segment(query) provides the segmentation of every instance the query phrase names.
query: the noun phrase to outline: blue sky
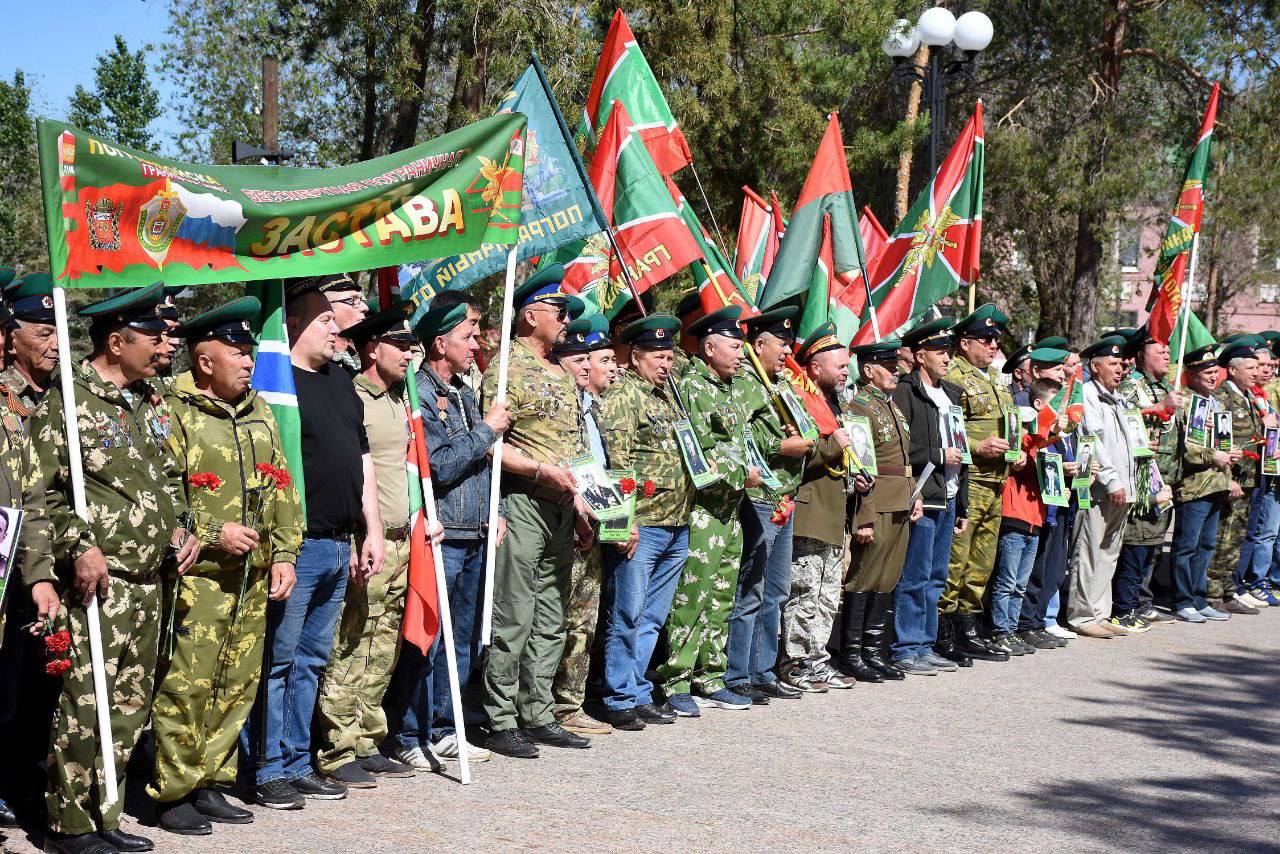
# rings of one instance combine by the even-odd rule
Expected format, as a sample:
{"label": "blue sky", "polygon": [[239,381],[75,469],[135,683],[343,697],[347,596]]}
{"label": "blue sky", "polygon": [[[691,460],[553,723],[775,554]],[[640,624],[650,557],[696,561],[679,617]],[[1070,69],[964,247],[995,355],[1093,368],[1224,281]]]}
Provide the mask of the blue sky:
{"label": "blue sky", "polygon": [[[4,44],[0,51],[0,76],[9,81],[15,69],[22,68],[33,91],[33,109],[39,116],[64,119],[68,101],[77,84],[92,85],[95,57],[112,49],[115,34],[123,35],[132,51],[148,43],[158,45],[163,39],[169,19],[169,3],[164,0],[0,0],[0,18],[4,23]],[[169,89],[156,70],[150,78],[161,94],[162,104],[167,105]],[[163,117],[153,124],[152,131],[162,134],[168,126]]]}

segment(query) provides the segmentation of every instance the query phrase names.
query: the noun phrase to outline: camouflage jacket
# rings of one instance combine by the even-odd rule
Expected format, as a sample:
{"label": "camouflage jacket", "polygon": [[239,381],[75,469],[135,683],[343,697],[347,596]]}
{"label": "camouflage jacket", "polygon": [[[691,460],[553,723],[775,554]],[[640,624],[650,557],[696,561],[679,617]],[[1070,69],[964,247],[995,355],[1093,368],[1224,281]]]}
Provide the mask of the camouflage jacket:
{"label": "camouflage jacket", "polygon": [[1123,380],[1117,391],[1117,396],[1122,399],[1126,408],[1140,410],[1147,428],[1149,445],[1154,454],[1158,469],[1168,483],[1177,478],[1177,460],[1176,447],[1177,443],[1176,420],[1173,416],[1162,417],[1162,402],[1172,389],[1164,379],[1151,379],[1137,370]]}
{"label": "camouflage jacket", "polygon": [[[685,467],[676,437],[674,423],[683,416],[671,403],[667,386],[654,386],[633,371],[629,371],[602,393],[601,424],[613,468],[634,470],[636,483],[636,524],[640,526],[679,526],[688,524],[695,489]],[[645,498],[643,485],[647,481],[654,483],[654,495]]]}
{"label": "camouflage jacket", "polygon": [[721,475],[721,479],[699,491],[697,498],[700,502],[704,499],[715,503],[740,501],[745,488],[747,470],[745,450],[742,445],[742,432],[748,425],[748,415],[741,403],[734,399],[732,392],[732,378],[722,379],[715,375],[700,357],[690,360],[678,383],[693,430],[710,466]]}
{"label": "camouflage jacket", "polygon": [[[5,567],[0,573],[0,590],[6,581],[12,582],[12,572],[17,568],[27,585],[42,580],[55,581],[52,561],[51,534],[45,493],[42,485],[41,466],[33,443],[20,427],[17,431],[6,429],[0,431],[0,507],[21,509],[24,513],[18,537],[18,547],[14,553],[14,566]],[[10,591],[9,595],[17,595],[16,589]],[[0,627],[4,619],[0,615]]]}
{"label": "camouflage jacket", "polygon": [[849,416],[865,416],[870,424],[878,471],[873,492],[859,500],[854,523],[855,527],[871,524],[876,514],[910,510],[910,498],[914,485],[909,460],[911,441],[907,419],[893,400],[881,390],[867,383],[859,382],[856,393],[847,409]]}
{"label": "camouflage jacket", "polygon": [[[259,548],[252,555],[252,566],[265,567],[278,562],[295,563],[302,536],[301,501],[295,484],[262,471],[259,466],[288,471],[275,418],[266,402],[252,389],[236,404],[220,400],[199,392],[190,371],[173,378],[171,395],[165,399],[172,419],[169,447],[174,456],[195,521],[195,531],[203,546],[199,561],[188,574],[206,575],[227,570],[241,571],[244,558],[223,551],[217,544],[223,523],[234,522],[256,529],[261,537]],[[197,475],[207,473],[217,477],[217,484],[203,485]]]}
{"label": "camouflage jacket", "polygon": [[1247,490],[1258,484],[1261,446],[1264,430],[1261,414],[1255,405],[1252,393],[1246,389],[1240,389],[1228,378],[1215,391],[1213,396],[1221,410],[1232,412],[1232,449],[1245,451],[1240,461],[1232,465],[1232,477],[1243,489]]}
{"label": "camouflage jacket", "polygon": [[1007,388],[988,370],[979,370],[961,355],[957,355],[952,361],[945,378],[962,391],[961,403],[969,447],[974,460],[969,469],[970,481],[1003,481],[1008,475],[1008,462],[1001,456],[994,459],[977,455],[976,448],[984,439],[1004,435],[1004,413],[1015,406]]}
{"label": "camouflage jacket", "polygon": [[[512,420],[511,425],[505,435],[505,442],[531,459],[552,465],[564,465],[588,452],[579,395],[574,379],[565,372],[554,368],[518,337],[511,344],[508,368],[507,401]],[[490,362],[483,379],[482,410],[487,410],[497,393],[499,358]]]}
{"label": "camouflage jacket", "polygon": [[1264,391],[1268,401],[1272,408],[1280,413],[1280,378],[1271,381],[1264,386]]}
{"label": "camouflage jacket", "polygon": [[14,365],[0,373],[0,385],[3,389],[3,399],[5,407],[26,425],[48,392],[42,390],[37,390],[26,376]]}
{"label": "camouflage jacket", "polygon": [[763,504],[775,504],[777,496],[794,495],[804,474],[805,457],[791,457],[780,454],[780,444],[786,436],[778,409],[774,403],[774,390],[766,388],[757,372],[746,363],[733,379],[731,386],[732,393],[748,413],[751,435],[765,461],[782,485],[780,489],[772,491],[759,487],[748,490],[748,499]]}
{"label": "camouflage jacket", "polygon": [[87,523],[76,514],[72,497],[63,398],[56,374],[46,398],[32,418],[30,433],[35,437],[49,509],[55,558],[67,565],[96,546],[103,552],[110,574],[129,580],[154,579],[167,552],[179,519],[189,509],[174,462],[166,446],[170,420],[162,402],[143,381],[129,388],[131,400],[121,389],[103,380],[86,359],[73,367],[88,519]]}
{"label": "camouflage jacket", "polygon": [[[1180,464],[1177,479],[1174,483],[1175,502],[1181,503],[1227,492],[1231,474],[1213,465],[1213,448],[1188,441],[1187,430],[1194,393],[1187,389],[1181,410],[1176,416],[1177,444],[1177,454]],[[1207,427],[1208,436],[1207,443],[1212,445],[1213,428],[1211,419]],[[1210,412],[1217,407],[1216,399],[1210,396]]]}

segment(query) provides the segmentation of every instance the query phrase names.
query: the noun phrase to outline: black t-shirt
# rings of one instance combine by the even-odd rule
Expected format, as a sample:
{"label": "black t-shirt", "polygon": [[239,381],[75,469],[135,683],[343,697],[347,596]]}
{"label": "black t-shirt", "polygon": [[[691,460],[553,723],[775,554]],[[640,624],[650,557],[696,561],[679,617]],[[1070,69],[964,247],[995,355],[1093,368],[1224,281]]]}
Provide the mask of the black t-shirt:
{"label": "black t-shirt", "polygon": [[351,378],[341,367],[331,363],[314,372],[292,366],[299,406],[305,491],[307,530],[309,534],[356,528],[362,521],[362,496],[363,482],[362,455],[368,453],[369,445],[363,421],[363,404],[357,395]]}

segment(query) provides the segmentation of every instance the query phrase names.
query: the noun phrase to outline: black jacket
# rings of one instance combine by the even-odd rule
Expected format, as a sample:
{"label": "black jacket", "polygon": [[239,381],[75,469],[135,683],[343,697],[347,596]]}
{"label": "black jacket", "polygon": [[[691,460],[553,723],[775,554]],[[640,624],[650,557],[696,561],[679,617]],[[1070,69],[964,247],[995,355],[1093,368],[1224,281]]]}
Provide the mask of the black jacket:
{"label": "black jacket", "polygon": [[[901,376],[892,398],[907,418],[911,436],[910,460],[914,475],[918,478],[927,463],[933,463],[935,467],[922,491],[922,497],[925,508],[944,508],[946,502],[945,469],[943,462],[944,443],[939,430],[938,409],[923,388],[917,371]],[[968,465],[961,465],[956,500],[956,518],[967,518]],[[941,386],[953,405],[959,405],[962,393],[959,387],[943,379]]]}

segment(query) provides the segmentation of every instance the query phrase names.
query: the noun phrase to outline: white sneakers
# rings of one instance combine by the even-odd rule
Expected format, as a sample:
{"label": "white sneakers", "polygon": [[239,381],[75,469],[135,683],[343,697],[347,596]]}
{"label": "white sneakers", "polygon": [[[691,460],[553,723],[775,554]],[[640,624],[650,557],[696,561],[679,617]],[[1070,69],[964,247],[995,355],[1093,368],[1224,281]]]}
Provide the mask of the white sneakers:
{"label": "white sneakers", "polygon": [[1254,597],[1249,593],[1244,593],[1235,597],[1237,601],[1252,607],[1260,609],[1270,607],[1268,602]]}
{"label": "white sneakers", "polygon": [[1076,638],[1076,633],[1066,629],[1055,623],[1045,627],[1044,631],[1056,638],[1066,640],[1070,640]]}
{"label": "white sneakers", "polygon": [[[457,759],[459,755],[457,734],[449,734],[433,744],[430,749],[434,755],[442,759]],[[490,759],[491,755],[490,750],[468,743],[468,760],[474,762],[484,762]]]}

